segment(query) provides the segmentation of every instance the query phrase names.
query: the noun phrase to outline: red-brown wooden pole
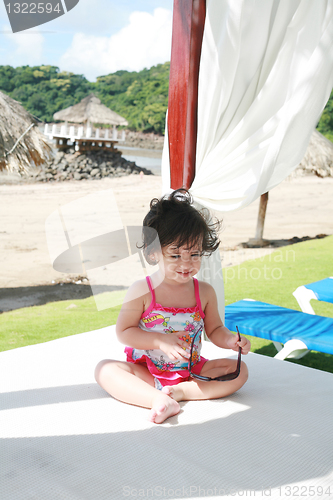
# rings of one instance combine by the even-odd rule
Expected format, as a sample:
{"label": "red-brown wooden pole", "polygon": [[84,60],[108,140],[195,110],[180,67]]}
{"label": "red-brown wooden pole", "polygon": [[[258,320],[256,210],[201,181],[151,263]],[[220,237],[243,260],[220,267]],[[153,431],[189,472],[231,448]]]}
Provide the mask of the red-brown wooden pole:
{"label": "red-brown wooden pole", "polygon": [[171,188],[176,189],[183,187],[189,189],[195,177],[196,146],[197,136],[197,116],[199,68],[202,42],[206,11],[206,0],[174,0],[172,41],[169,86],[168,113],[168,129],[170,164]]}

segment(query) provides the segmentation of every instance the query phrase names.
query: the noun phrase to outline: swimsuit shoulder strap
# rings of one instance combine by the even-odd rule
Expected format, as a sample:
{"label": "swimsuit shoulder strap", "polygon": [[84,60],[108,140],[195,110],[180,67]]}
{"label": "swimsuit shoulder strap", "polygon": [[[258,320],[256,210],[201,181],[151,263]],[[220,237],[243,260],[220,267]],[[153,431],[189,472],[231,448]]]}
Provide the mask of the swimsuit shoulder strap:
{"label": "swimsuit shoulder strap", "polygon": [[193,278],[195,291],[195,296],[197,304],[201,317],[204,318],[205,316],[204,312],[203,314],[201,303],[199,289],[199,283],[197,279],[195,278]]}
{"label": "swimsuit shoulder strap", "polygon": [[147,276],[146,279],[148,286],[152,296],[152,301],[153,299],[154,303],[156,302],[155,298],[155,294],[152,283],[150,276]]}
{"label": "swimsuit shoulder strap", "polygon": [[152,310],[153,310],[156,304],[155,294],[150,276],[147,276],[146,279],[149,289],[151,293],[152,299],[148,309],[146,309],[142,315],[142,317],[146,316]]}

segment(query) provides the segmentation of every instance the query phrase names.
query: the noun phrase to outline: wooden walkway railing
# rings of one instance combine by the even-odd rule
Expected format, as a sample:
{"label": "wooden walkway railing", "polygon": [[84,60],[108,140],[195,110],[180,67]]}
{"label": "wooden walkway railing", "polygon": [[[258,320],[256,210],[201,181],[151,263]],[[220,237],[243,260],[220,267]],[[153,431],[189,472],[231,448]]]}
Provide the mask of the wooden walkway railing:
{"label": "wooden walkway railing", "polygon": [[89,126],[78,126],[62,124],[52,124],[54,125],[45,124],[44,133],[50,140],[56,139],[56,146],[58,149],[65,150],[74,145],[76,151],[97,150],[104,149],[108,150],[113,149],[113,145],[118,142],[125,142],[125,131],[123,130],[119,133],[115,126],[113,129],[96,129]]}

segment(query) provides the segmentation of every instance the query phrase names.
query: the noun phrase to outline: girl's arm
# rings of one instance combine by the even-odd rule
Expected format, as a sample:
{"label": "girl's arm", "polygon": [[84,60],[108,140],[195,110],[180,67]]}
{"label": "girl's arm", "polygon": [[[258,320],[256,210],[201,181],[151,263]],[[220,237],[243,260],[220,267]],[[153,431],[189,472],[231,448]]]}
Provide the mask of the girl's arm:
{"label": "girl's arm", "polygon": [[205,316],[204,320],[205,330],[209,340],[219,347],[232,349],[237,351],[240,346],[242,349],[242,354],[247,354],[250,350],[251,344],[245,337],[241,337],[241,341],[238,341],[238,336],[232,333],[224,326],[219,314],[216,294],[214,288],[210,285],[206,283],[200,282],[200,289],[203,289],[203,296],[206,303],[204,312]]}
{"label": "girl's arm", "polygon": [[150,299],[150,294],[145,280],[134,283],[130,288],[127,294],[118,317],[116,325],[116,332],[118,340],[122,343],[130,347],[143,350],[160,349],[168,355],[172,359],[186,359],[190,356],[185,350],[187,344],[179,338],[183,332],[165,334],[153,331],[146,331],[138,327],[143,311],[147,309]]}
{"label": "girl's arm", "polygon": [[129,289],[127,293],[116,323],[116,332],[118,340],[125,345],[139,349],[154,349],[158,348],[159,333],[153,332],[148,332],[139,328],[139,322],[142,314],[146,308],[146,301],[149,290],[147,284],[142,280],[133,284]]}

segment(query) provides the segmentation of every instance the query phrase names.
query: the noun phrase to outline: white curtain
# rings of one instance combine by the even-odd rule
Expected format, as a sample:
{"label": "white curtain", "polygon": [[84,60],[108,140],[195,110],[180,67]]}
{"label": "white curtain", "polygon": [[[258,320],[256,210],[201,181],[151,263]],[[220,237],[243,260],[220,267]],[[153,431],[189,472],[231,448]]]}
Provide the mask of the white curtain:
{"label": "white curtain", "polygon": [[[333,0],[207,0],[207,10],[201,57],[199,79],[197,152],[195,179],[190,190],[196,202],[206,207],[224,212],[243,208],[277,185],[290,174],[302,159],[313,131],[328,99],[333,85]],[[167,136],[162,161],[163,193],[170,191],[170,177]]]}
{"label": "white curtain", "polygon": [[[199,76],[198,127],[196,174],[191,191],[197,202],[222,212],[243,208],[265,192],[273,188],[289,175],[302,159],[313,131],[328,99],[333,85],[333,0],[208,0]],[[163,190],[168,191],[170,184],[170,176],[167,147],[165,147],[162,164]]]}

